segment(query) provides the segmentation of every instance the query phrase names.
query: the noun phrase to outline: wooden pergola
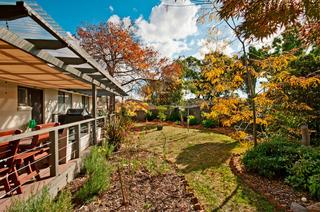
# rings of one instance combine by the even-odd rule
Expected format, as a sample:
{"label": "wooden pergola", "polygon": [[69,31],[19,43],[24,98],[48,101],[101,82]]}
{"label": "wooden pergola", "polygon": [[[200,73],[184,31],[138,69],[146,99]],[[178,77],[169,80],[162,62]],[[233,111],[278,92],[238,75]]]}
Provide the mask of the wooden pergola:
{"label": "wooden pergola", "polygon": [[[97,114],[96,108],[97,102],[97,96],[125,96],[127,95],[122,86],[96,61],[85,51],[79,46],[78,42],[67,33],[37,4],[33,1],[12,1],[12,2],[0,3],[0,78],[6,81],[17,83],[28,86],[44,88],[64,89],[92,96],[92,116],[95,118]],[[108,107],[114,110],[114,105]]]}

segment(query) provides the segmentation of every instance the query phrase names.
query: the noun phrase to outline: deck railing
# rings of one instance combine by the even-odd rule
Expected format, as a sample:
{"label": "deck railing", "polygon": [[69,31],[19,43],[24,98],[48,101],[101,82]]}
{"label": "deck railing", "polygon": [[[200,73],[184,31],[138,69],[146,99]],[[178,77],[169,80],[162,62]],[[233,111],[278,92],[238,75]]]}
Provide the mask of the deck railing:
{"label": "deck railing", "polygon": [[[8,169],[6,173],[0,177],[0,198],[17,193],[22,193],[23,191],[22,185],[32,180],[40,180],[44,177],[54,177],[59,175],[59,166],[61,166],[69,161],[80,157],[82,151],[94,143],[92,137],[94,134],[102,138],[101,132],[104,125],[112,119],[112,115],[108,116],[102,116],[72,123],[38,130],[10,136],[0,137],[0,145],[4,146],[10,143],[7,150],[0,150],[3,151],[10,151],[15,148],[14,152],[6,158],[2,157],[0,160],[0,169],[4,168]],[[29,148],[21,148],[27,145],[37,136],[43,136],[45,135],[49,138],[40,145]],[[94,123],[97,123],[96,133],[93,133]],[[2,156],[6,152],[0,152]]]}

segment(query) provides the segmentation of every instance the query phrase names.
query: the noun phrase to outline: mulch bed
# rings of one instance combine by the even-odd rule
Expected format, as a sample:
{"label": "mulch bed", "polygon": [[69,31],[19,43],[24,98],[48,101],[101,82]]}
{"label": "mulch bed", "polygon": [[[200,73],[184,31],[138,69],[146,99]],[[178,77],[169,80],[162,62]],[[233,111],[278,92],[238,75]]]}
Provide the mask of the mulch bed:
{"label": "mulch bed", "polygon": [[[315,203],[307,193],[295,191],[294,189],[281,180],[271,180],[267,178],[259,176],[255,174],[246,172],[245,167],[241,163],[241,155],[233,155],[230,160],[230,167],[234,174],[238,176],[246,185],[250,187],[255,191],[263,196],[272,204],[278,209],[281,210],[290,211],[290,206],[293,201],[301,205],[306,207]],[[308,198],[306,202],[302,201],[302,197]]]}
{"label": "mulch bed", "polygon": [[200,206],[196,204],[198,201],[192,194],[187,191],[183,178],[171,173],[155,176],[150,175],[147,170],[142,169],[131,176],[128,172],[123,172],[122,175],[123,180],[127,185],[129,192],[125,192],[128,194],[129,203],[126,207],[123,203],[120,181],[118,174],[115,173],[112,178],[112,185],[110,189],[96,200],[87,205],[79,207],[76,211],[105,211],[103,210],[112,211],[195,211],[200,210]]}
{"label": "mulch bed", "polygon": [[[123,204],[123,199],[119,174],[116,170],[112,175],[110,188],[90,203],[85,205],[74,201],[75,211],[153,211],[202,211],[202,208],[198,200],[194,195],[192,191],[188,188],[188,184],[184,176],[180,176],[175,172],[175,168],[171,163],[172,171],[162,174],[151,174],[146,168],[142,167],[134,172],[130,172],[128,167],[121,170],[121,178],[124,183],[125,193],[129,203],[128,205]],[[86,181],[86,177],[82,176],[73,181],[67,188],[73,193],[77,191]],[[150,155],[155,156],[153,153],[146,151],[139,151],[134,153],[140,158],[146,158]],[[114,162],[118,161],[121,157],[121,153],[115,157],[111,160]]]}

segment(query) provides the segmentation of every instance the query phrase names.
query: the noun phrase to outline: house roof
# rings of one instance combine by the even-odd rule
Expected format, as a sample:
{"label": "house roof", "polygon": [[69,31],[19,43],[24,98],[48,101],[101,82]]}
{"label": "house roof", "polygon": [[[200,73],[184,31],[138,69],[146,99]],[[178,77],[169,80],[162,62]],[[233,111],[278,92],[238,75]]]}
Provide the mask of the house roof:
{"label": "house roof", "polygon": [[[8,56],[8,49],[11,49],[10,63],[17,62],[18,59],[13,56],[16,54],[22,54],[24,52],[39,60],[38,63],[42,63],[41,65],[50,66],[45,68],[50,70],[47,75],[54,70],[65,75],[59,75],[60,79],[56,78],[56,87],[66,89],[66,87],[81,92],[87,92],[86,89],[90,89],[90,84],[95,84],[109,94],[111,93],[123,96],[127,95],[120,83],[110,76],[108,72],[85,51],[80,46],[77,40],[64,31],[41,7],[32,0],[24,1],[2,0],[0,3],[0,40],[3,40],[0,44],[0,54]],[[13,72],[8,72],[8,68],[4,61],[0,60],[0,77],[2,69],[6,69],[4,74],[8,77],[11,73],[11,78],[16,76]],[[34,64],[23,63],[20,59],[20,69],[35,69]],[[41,83],[47,85],[44,75],[43,78],[38,77]],[[68,83],[71,87],[67,87]],[[59,85],[59,80],[62,82]],[[55,76],[58,76],[56,72]],[[53,79],[52,83],[55,83]],[[70,83],[67,82],[69,79]],[[23,65],[26,67],[21,67]]]}

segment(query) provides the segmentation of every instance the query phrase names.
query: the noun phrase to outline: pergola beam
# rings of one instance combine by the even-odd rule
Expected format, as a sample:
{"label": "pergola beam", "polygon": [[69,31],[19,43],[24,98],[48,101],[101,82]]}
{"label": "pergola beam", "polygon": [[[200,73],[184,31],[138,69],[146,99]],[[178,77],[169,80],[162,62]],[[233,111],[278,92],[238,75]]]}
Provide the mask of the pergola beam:
{"label": "pergola beam", "polygon": [[75,57],[66,57],[58,56],[57,58],[62,61],[66,64],[71,65],[78,65],[86,63],[87,62],[82,59],[83,58]]}
{"label": "pergola beam", "polygon": [[20,18],[22,18],[28,16],[28,13],[23,4],[23,2],[17,2],[16,5],[1,5],[0,12],[0,20],[3,21],[7,21],[14,20]]}
{"label": "pergola beam", "polygon": [[55,50],[63,48],[67,46],[65,44],[58,40],[36,39],[25,39],[35,45],[38,49],[46,49]]}

